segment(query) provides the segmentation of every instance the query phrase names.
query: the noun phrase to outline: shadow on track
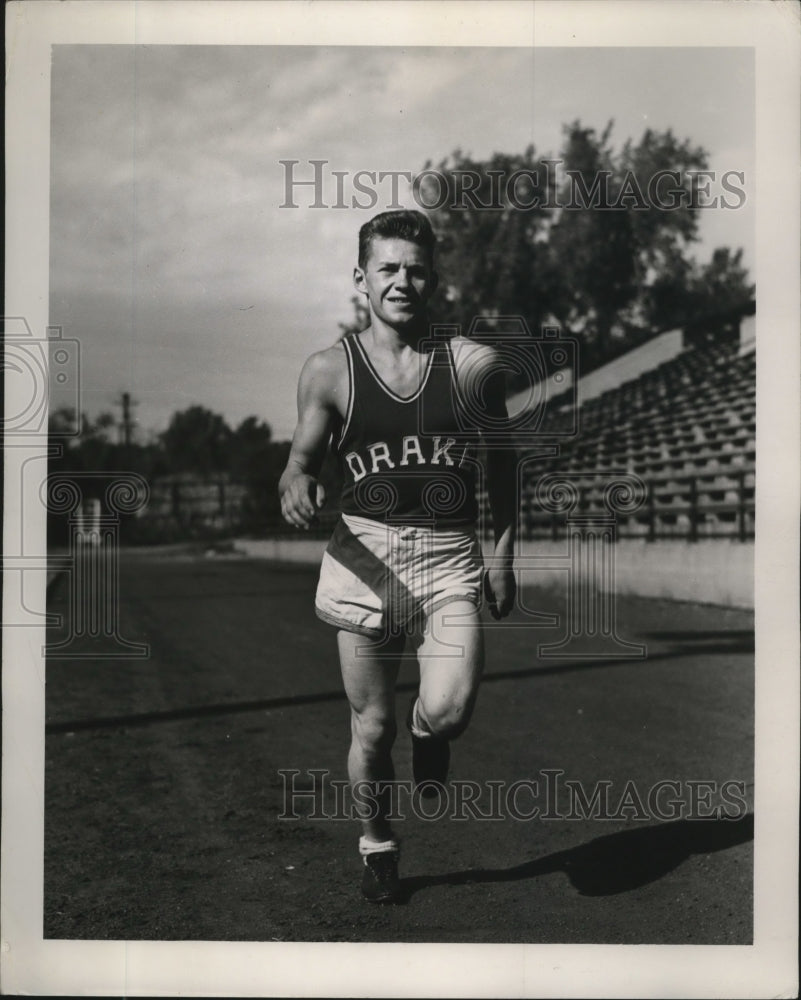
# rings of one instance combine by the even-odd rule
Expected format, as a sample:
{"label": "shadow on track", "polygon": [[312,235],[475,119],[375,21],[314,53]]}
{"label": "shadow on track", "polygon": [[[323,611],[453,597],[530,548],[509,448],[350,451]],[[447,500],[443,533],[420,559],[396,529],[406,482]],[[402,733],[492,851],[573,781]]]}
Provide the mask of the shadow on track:
{"label": "shadow on track", "polygon": [[681,643],[690,641],[695,642],[706,640],[714,640],[718,642],[741,643],[754,643],[754,629],[746,629],[744,630],[660,630],[648,631],[640,633],[640,637],[646,639],[655,639]]}
{"label": "shadow on track", "polygon": [[653,826],[635,828],[600,837],[579,846],[504,869],[475,869],[430,876],[414,876],[402,880],[407,900],[418,891],[438,886],[522,881],[558,872],[566,872],[572,885],[584,896],[605,896],[628,892],[663,878],[694,854],[706,854],[730,848],[753,840],[753,813],[739,819],[682,820]]}

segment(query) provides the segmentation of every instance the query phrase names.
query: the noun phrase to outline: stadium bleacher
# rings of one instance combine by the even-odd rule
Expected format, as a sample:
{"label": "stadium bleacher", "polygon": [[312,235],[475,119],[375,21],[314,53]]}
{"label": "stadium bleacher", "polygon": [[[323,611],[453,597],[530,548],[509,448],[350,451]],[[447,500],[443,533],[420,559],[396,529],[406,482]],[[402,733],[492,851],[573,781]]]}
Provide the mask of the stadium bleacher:
{"label": "stadium bleacher", "polygon": [[[566,517],[541,508],[536,499],[536,485],[545,475],[563,477],[575,486],[578,499],[570,513],[571,517],[608,514],[603,493],[616,474],[634,475],[645,484],[645,502],[633,513],[616,513],[617,537],[682,538],[693,540],[716,537],[751,539],[754,534],[755,435],[755,351],[739,352],[737,344],[710,339],[702,345],[688,349],[654,368],[579,405],[578,435],[561,443],[554,457],[526,459],[521,498],[521,534],[524,539],[561,536],[565,531]],[[564,408],[549,411],[540,429],[544,441],[575,418]],[[488,514],[486,498],[482,496],[483,513]]]}

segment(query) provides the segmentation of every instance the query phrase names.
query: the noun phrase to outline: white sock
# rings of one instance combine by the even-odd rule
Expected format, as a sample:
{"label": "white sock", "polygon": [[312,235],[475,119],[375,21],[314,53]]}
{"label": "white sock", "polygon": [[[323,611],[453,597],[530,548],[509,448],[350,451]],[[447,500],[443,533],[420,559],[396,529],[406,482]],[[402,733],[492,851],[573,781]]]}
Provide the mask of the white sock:
{"label": "white sock", "polygon": [[394,838],[381,842],[377,842],[369,839],[365,836],[361,836],[359,842],[359,854],[363,857],[373,853],[377,853],[399,849],[399,842]]}
{"label": "white sock", "polygon": [[412,714],[410,730],[413,735],[418,738],[425,738],[430,737],[433,735],[429,730],[421,728],[418,711],[419,707],[419,696],[415,702]]}

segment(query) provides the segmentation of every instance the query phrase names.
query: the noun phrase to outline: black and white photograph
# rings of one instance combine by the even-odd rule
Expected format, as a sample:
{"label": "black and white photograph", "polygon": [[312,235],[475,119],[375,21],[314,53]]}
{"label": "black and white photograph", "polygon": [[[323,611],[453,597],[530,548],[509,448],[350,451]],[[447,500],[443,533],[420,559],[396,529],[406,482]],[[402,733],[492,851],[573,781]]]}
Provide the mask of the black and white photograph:
{"label": "black and white photograph", "polygon": [[4,456],[2,991],[36,995],[667,996],[791,996],[797,993],[799,341],[798,67],[801,21],[792,3],[477,3],[17,2],[7,7],[8,147]]}

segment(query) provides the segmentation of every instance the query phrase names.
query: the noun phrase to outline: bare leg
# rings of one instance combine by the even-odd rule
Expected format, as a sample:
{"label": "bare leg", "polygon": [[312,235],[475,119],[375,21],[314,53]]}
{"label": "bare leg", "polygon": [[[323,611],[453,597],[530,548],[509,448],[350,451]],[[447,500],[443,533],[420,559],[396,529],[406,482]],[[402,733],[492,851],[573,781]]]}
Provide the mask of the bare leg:
{"label": "bare leg", "polygon": [[[396,736],[395,703],[395,686],[403,648],[403,638],[375,641],[341,630],[338,634],[339,654],[344,685],[351,709],[351,744],[348,759],[348,772],[352,788],[356,782],[386,782],[395,779],[391,751]],[[363,833],[369,840],[378,842],[390,839],[392,833],[388,817],[390,796],[379,794],[371,798],[376,816],[362,819]]]}
{"label": "bare leg", "polygon": [[[417,725],[435,736],[450,740],[460,735],[467,726],[473,709],[484,664],[484,643],[478,610],[469,601],[453,601],[432,612],[424,628],[417,652],[420,668],[420,692],[416,716]],[[445,624],[444,619],[454,619]]]}

